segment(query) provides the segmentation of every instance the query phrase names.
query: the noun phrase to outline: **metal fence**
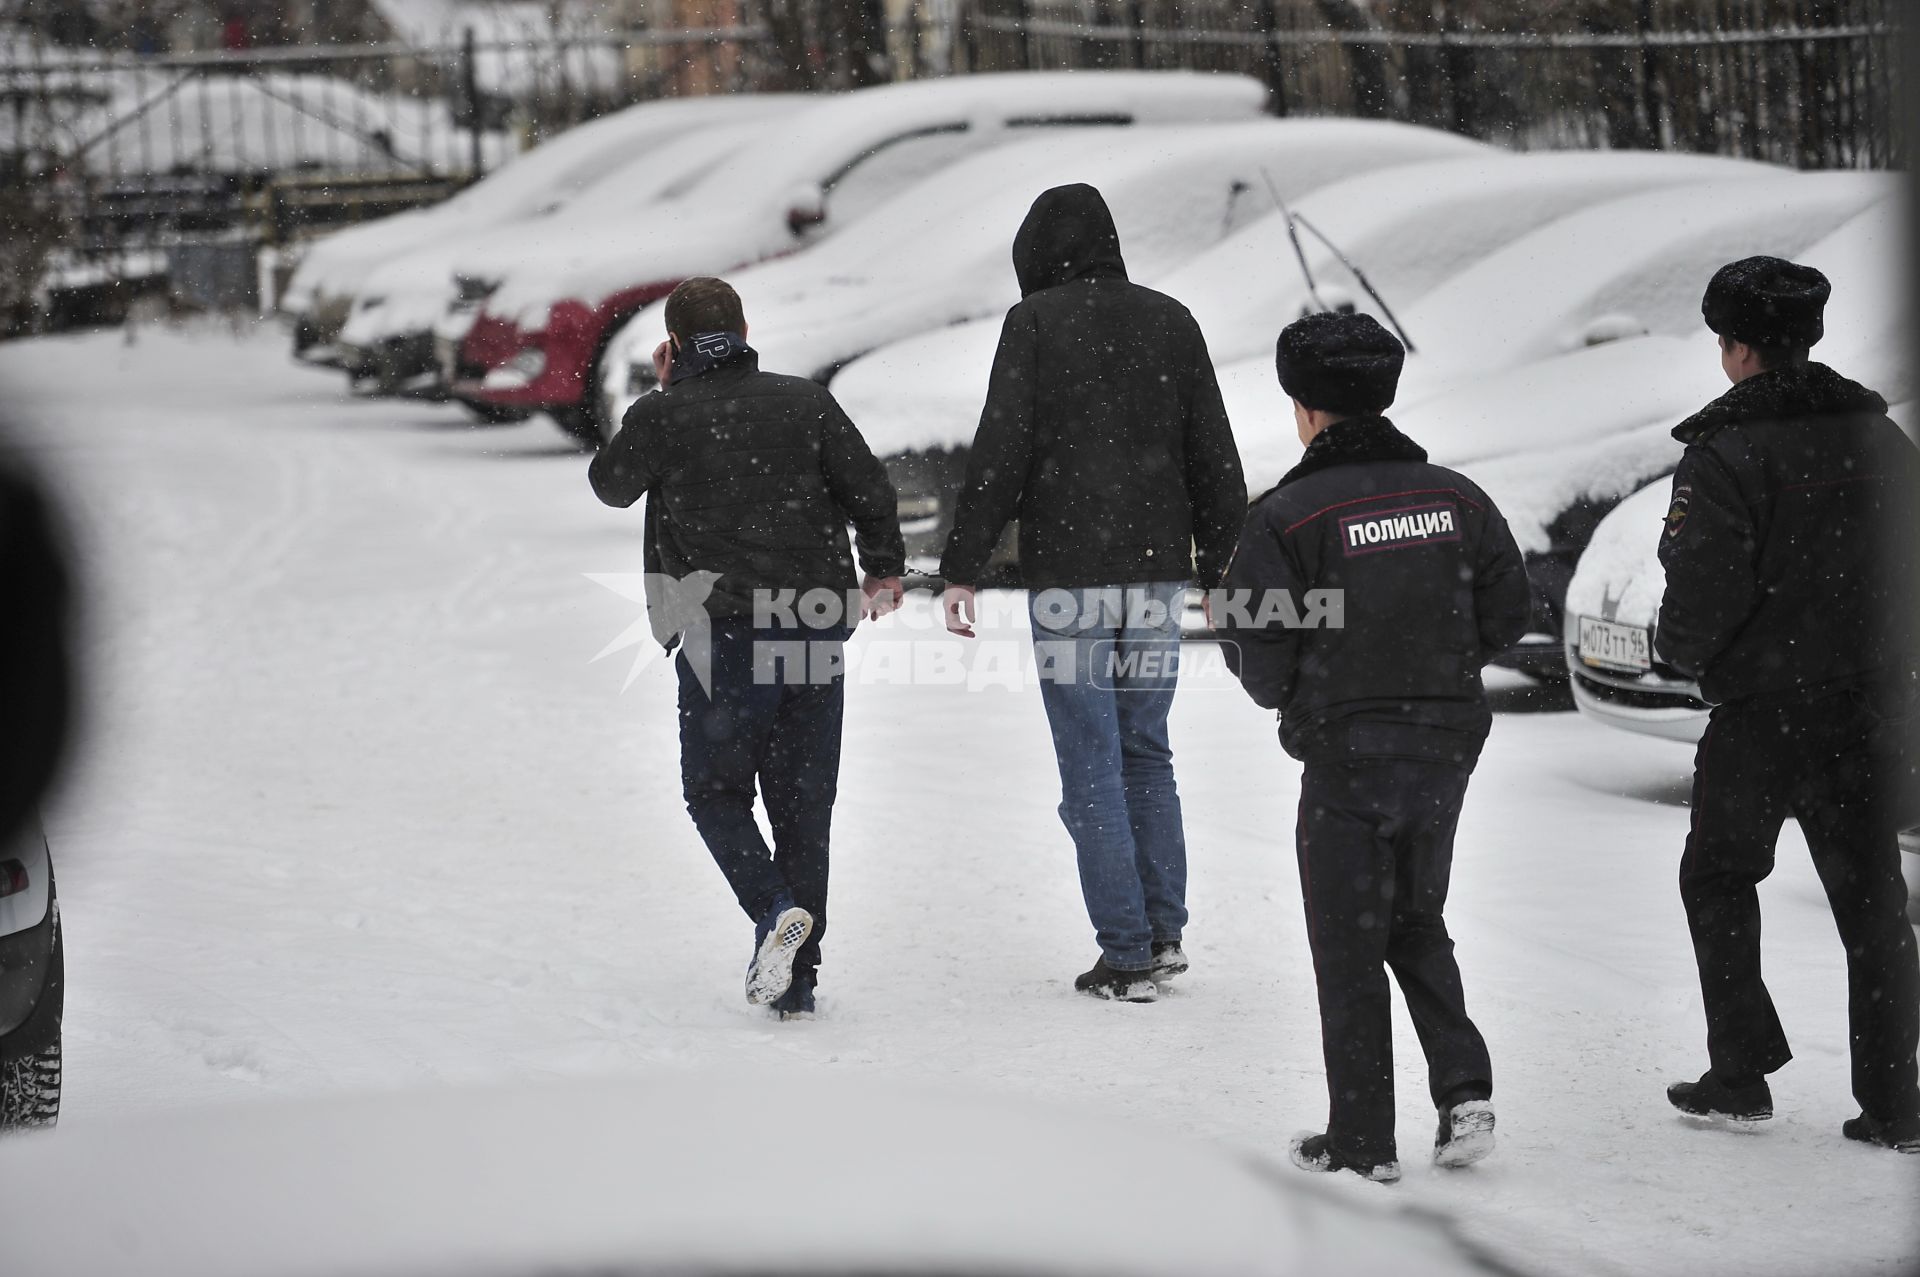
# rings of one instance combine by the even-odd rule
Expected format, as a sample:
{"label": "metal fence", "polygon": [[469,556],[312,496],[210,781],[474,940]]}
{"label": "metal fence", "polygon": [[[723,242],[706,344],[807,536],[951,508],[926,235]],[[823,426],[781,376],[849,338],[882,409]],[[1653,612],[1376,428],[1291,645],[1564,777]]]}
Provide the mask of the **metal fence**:
{"label": "metal fence", "polygon": [[428,48],[398,43],[271,48],[148,56],[83,54],[31,40],[0,38],[0,207],[11,249],[0,288],[0,332],[17,328],[35,311],[48,312],[48,294],[116,290],[163,273],[170,248],[203,241],[273,243],[442,198],[548,135],[633,103],[668,96],[764,87],[770,76],[767,29],[743,25],[485,43],[472,37]]}
{"label": "metal fence", "polygon": [[1905,160],[1905,140],[1896,103],[1899,52],[1894,0],[1626,0],[1563,4],[1356,5],[1343,0],[969,0],[962,14],[961,45],[968,68],[1177,67],[1244,71],[1268,81],[1279,113],[1374,116],[1431,124],[1515,147],[1619,147],[1680,149],[1755,158],[1811,168],[1896,166]]}

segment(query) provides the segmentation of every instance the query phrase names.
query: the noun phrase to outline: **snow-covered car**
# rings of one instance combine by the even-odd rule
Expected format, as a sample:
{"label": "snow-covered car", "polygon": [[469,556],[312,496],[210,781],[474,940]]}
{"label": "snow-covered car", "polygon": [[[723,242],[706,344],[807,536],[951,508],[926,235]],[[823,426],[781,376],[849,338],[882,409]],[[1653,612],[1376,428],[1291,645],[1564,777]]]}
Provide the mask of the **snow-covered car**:
{"label": "snow-covered car", "polygon": [[[732,120],[732,115],[762,116],[774,109],[775,97],[765,95],[737,100],[754,111],[725,113],[729,122],[698,121],[632,152],[627,160],[559,207],[506,225],[422,245],[373,269],[362,281],[337,344],[354,393],[442,397],[447,385],[435,336],[461,317],[470,325],[474,309],[461,299],[455,279],[455,264],[464,253],[508,255],[523,246],[563,240],[587,227],[630,216],[664,194],[683,189],[757,135],[758,123]],[[491,417],[488,405],[468,405]]]}
{"label": "snow-covered car", "polygon": [[51,858],[43,832],[35,823],[18,835],[11,846],[0,847],[0,1131],[53,1124],[58,1115],[62,1081],[61,1030],[64,1000],[64,951]]}
{"label": "snow-covered car", "polygon": [[[1216,1146],[1114,1116],[960,1092],[904,1089],[875,1079],[764,1070],[731,1075],[660,1071],[626,1080],[547,1082],[184,1110],[0,1144],[0,1225],[9,1272],[120,1277],[533,1277],[539,1275],[903,1274],[1150,1277],[1470,1277],[1515,1271],[1462,1240],[1439,1211],[1408,1209],[1377,1188],[1357,1194]],[[1151,1168],[1151,1209],[1115,1209],[1114,1167]],[[771,1114],[768,1096],[794,1097]]]}
{"label": "snow-covered car", "polygon": [[455,395],[498,406],[546,410],[569,433],[589,442],[599,440],[603,359],[614,334],[633,314],[691,275],[724,272],[799,249],[838,231],[916,183],[973,154],[1032,136],[1033,129],[1250,119],[1265,109],[1266,89],[1247,77],[1184,72],[1084,72],[983,74],[885,85],[849,93],[797,110],[680,195],[655,202],[643,213],[507,259],[487,258],[460,266],[467,294],[486,297],[459,357],[485,374],[455,384]]}
{"label": "snow-covered car", "polygon": [[768,109],[753,95],[729,95],[645,103],[572,128],[517,157],[441,205],[387,217],[329,235],[306,247],[281,299],[280,311],[292,323],[295,356],[314,363],[337,364],[340,357],[334,343],[367,276],[381,265],[479,233],[519,224],[552,212],[616,172],[632,159],[701,124],[743,120]]}
{"label": "snow-covered car", "polygon": [[[1083,181],[1100,189],[1114,213],[1131,277],[1153,279],[1271,209],[1269,182],[1287,199],[1363,170],[1482,150],[1478,144],[1437,131],[1383,121],[1270,120],[1239,123],[1110,130],[1098,137],[1055,134],[971,158],[913,187],[846,228],[844,233],[796,255],[748,269],[730,278],[741,295],[764,367],[827,382],[844,365],[889,340],[986,316],[992,325],[1020,296],[1009,255],[1014,236],[1035,196],[1049,187]],[[609,422],[654,381],[650,355],[664,331],[664,305],[642,310],[616,340],[608,361]]]}
{"label": "snow-covered car", "polygon": [[[1722,158],[1621,152],[1512,156],[1477,150],[1452,158],[1383,167],[1320,187],[1302,196],[1280,192],[1302,223],[1325,233],[1390,306],[1404,308],[1470,264],[1547,223],[1603,201],[1643,190],[1703,180],[1780,174],[1779,168]],[[837,396],[880,454],[890,458],[922,553],[943,539],[950,520],[954,484],[978,418],[999,325],[997,317],[899,339],[848,366],[834,384]],[[1203,329],[1217,364],[1252,358],[1270,366],[1273,337],[1288,320],[1319,306],[1381,313],[1327,244],[1302,230],[1300,247],[1316,284],[1310,288],[1264,180],[1254,196],[1267,214],[1164,275],[1133,274],[1188,306]]]}

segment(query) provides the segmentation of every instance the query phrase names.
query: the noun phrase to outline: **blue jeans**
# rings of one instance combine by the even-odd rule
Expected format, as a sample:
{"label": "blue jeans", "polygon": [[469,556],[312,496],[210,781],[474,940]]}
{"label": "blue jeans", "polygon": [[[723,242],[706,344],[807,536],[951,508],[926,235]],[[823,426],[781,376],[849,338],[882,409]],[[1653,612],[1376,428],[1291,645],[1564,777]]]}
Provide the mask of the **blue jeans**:
{"label": "blue jeans", "polygon": [[1185,905],[1186,855],[1181,811],[1166,724],[1175,691],[1185,582],[1167,582],[1088,589],[1037,591],[1028,600],[1036,653],[1041,665],[1041,687],[1061,778],[1060,816],[1075,844],[1084,900],[1106,963],[1117,970],[1141,970],[1151,966],[1151,944],[1180,940],[1188,917]]}
{"label": "blue jeans", "polygon": [[[755,628],[743,618],[715,620],[712,626],[710,692],[699,684],[683,647],[677,659],[683,796],[697,829],[748,918],[758,921],[783,893],[812,914],[816,925],[794,963],[795,981],[813,988],[826,926],[830,831],[840,762],[844,684],[836,668],[845,629]],[[770,850],[754,818],[756,790],[765,807],[774,842]],[[806,654],[792,664],[769,655],[784,651]]]}

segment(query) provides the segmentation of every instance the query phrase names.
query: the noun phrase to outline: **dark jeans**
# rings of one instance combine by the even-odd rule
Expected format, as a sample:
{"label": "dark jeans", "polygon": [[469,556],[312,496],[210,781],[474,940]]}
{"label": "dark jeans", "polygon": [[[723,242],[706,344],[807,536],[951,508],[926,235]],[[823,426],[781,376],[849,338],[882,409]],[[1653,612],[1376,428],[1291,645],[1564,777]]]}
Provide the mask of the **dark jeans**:
{"label": "dark jeans", "polygon": [[1068,591],[1037,591],[1028,600],[1035,648],[1042,665],[1041,692],[1053,739],[1062,789],[1059,814],[1074,843],[1085,904],[1105,960],[1116,970],[1150,969],[1152,942],[1181,941],[1188,914],[1185,903],[1187,868],[1182,813],[1166,726],[1176,687],[1185,583],[1169,582]]}
{"label": "dark jeans", "polygon": [[1430,1091],[1436,1106],[1458,1088],[1474,1085],[1491,1095],[1491,1067],[1486,1045],[1465,1010],[1460,974],[1442,915],[1449,884],[1454,836],[1470,774],[1451,764],[1393,759],[1369,759],[1348,763],[1309,766],[1303,773],[1297,843],[1303,899],[1319,997],[1330,1106],[1327,1134],[1341,1155],[1370,1164],[1395,1159],[1393,1066],[1388,967],[1399,984],[1428,1063]]}
{"label": "dark jeans", "polygon": [[[820,960],[820,945],[826,929],[830,829],[841,751],[844,687],[837,665],[845,630],[755,629],[743,619],[715,621],[712,628],[710,693],[701,687],[684,648],[677,659],[683,793],[696,827],[747,915],[758,922],[783,892],[814,916],[814,931],[794,961],[795,981],[812,987]],[[774,838],[771,852],[753,816],[757,781]],[[807,654],[812,660],[775,661],[775,653]]]}
{"label": "dark jeans", "polygon": [[1773,869],[1777,836],[1789,814],[1799,820],[1847,953],[1853,1094],[1866,1113],[1884,1120],[1920,1114],[1915,1055],[1920,1039],[1920,975],[1899,858],[1893,779],[1898,753],[1893,730],[1881,722],[1860,691],[1843,690],[1815,696],[1734,702],[1715,707],[1697,751],[1691,827],[1680,869],[1680,887],[1696,952],[1707,1022],[1709,1063],[1715,1071],[1738,1079],[1777,1071],[1792,1055],[1762,976],[1757,886]]}

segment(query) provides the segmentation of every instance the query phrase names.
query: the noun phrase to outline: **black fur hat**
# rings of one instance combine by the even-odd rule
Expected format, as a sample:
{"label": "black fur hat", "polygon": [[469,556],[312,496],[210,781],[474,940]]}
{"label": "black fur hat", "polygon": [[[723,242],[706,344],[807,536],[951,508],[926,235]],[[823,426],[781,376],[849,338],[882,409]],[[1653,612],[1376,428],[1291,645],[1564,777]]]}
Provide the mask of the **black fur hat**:
{"label": "black fur hat", "polygon": [[1830,283],[1819,270],[1772,257],[1754,256],[1723,266],[1713,277],[1703,298],[1702,311],[1709,328],[1724,337],[1751,345],[1767,347],[1811,347],[1824,337],[1823,311],[1831,293]]}
{"label": "black fur hat", "polygon": [[1314,313],[1297,320],[1282,331],[1277,342],[1276,363],[1280,384],[1287,394],[1309,408],[1335,413],[1366,414],[1383,412],[1394,401],[1406,351],[1396,336],[1366,314]]}

